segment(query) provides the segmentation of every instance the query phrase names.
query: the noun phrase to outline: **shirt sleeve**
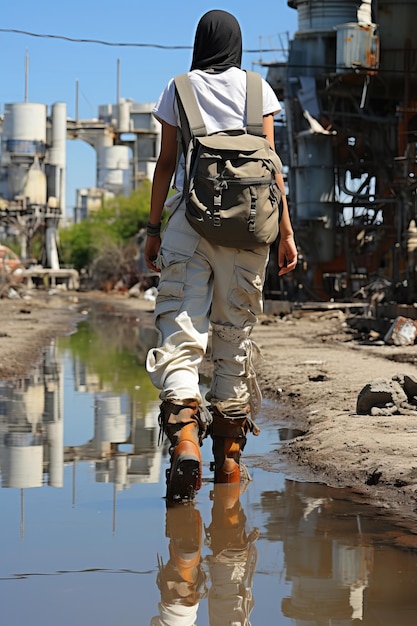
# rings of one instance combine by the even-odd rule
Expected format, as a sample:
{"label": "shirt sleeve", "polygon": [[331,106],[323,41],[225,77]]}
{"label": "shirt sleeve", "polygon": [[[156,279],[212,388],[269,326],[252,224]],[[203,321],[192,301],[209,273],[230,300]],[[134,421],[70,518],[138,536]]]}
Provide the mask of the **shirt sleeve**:
{"label": "shirt sleeve", "polygon": [[152,110],[153,115],[158,119],[163,121],[172,126],[177,126],[177,118],[175,104],[175,88],[174,79],[171,79],[161,94],[156,104]]}
{"label": "shirt sleeve", "polygon": [[282,108],[271,86],[262,78],[262,82],[263,106],[263,115],[275,115],[280,112]]}

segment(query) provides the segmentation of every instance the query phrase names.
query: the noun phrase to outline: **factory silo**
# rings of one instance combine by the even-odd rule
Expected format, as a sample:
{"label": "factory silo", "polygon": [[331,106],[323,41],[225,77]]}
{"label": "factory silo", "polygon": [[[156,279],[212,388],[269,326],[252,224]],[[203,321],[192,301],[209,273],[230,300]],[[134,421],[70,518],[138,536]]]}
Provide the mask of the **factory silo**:
{"label": "factory silo", "polygon": [[105,189],[117,195],[123,195],[128,196],[132,189],[132,172],[130,160],[130,150],[128,146],[118,145],[113,146],[105,146],[100,149],[98,155],[99,162],[98,173],[98,187]]}
{"label": "factory silo", "polygon": [[4,455],[2,471],[3,475],[2,480],[2,486],[6,488],[30,488],[41,487],[43,483],[43,442],[42,435],[25,432],[20,433],[14,432],[5,435],[4,442]]}
{"label": "factory silo", "polygon": [[106,455],[110,450],[112,444],[118,444],[125,443],[128,435],[128,420],[127,416],[122,410],[122,400],[120,395],[107,392],[103,392],[96,395],[95,400],[94,425],[94,445],[97,451]]}
{"label": "factory silo", "polygon": [[46,178],[43,165],[46,151],[46,105],[35,103],[24,103],[5,104],[2,140],[2,165],[8,168],[8,200],[13,200],[17,197],[24,198],[28,204],[42,205],[46,203]]}

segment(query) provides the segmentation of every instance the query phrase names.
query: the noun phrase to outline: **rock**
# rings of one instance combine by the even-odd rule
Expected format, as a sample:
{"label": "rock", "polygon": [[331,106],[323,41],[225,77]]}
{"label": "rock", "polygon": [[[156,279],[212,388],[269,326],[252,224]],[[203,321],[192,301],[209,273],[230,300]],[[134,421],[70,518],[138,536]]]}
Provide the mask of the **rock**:
{"label": "rock", "polygon": [[415,407],[417,404],[417,379],[415,376],[406,374],[397,374],[390,380],[381,378],[375,379],[364,386],[358,394],[356,412],[361,415],[377,415],[416,414]]}
{"label": "rock", "polygon": [[417,336],[417,322],[411,319],[399,316],[394,321],[384,338],[385,343],[399,346],[412,345],[414,344]]}
{"label": "rock", "polygon": [[415,376],[406,374],[399,374],[392,378],[397,381],[404,390],[407,397],[408,402],[414,406],[417,405],[417,379]]}
{"label": "rock", "polygon": [[[376,378],[371,382],[364,386],[359,393],[356,405],[356,413],[359,415],[395,415],[400,408],[406,408],[408,405],[408,396],[403,387],[405,376],[401,375],[397,375],[390,380],[383,378]],[[413,384],[411,380],[414,377],[407,377],[407,385],[414,390]]]}
{"label": "rock", "polygon": [[375,379],[371,382],[365,385],[360,392],[357,399],[357,405],[356,410],[357,414],[366,415],[371,414],[371,410],[373,407],[384,408],[390,404],[394,404],[393,391],[390,381],[381,378],[379,379]]}
{"label": "rock", "polygon": [[128,292],[128,296],[131,298],[141,298],[142,296],[141,287],[139,282],[138,282],[130,288]]}

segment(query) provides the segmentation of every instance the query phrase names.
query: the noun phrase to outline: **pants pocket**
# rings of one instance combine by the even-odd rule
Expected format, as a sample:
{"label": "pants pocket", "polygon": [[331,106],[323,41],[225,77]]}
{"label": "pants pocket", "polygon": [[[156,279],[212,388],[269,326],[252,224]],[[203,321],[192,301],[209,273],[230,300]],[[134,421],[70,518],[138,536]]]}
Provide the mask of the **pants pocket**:
{"label": "pants pocket", "polygon": [[255,254],[252,252],[245,252],[245,262],[235,266],[234,276],[231,286],[229,297],[230,304],[239,309],[246,309],[249,316],[247,322],[251,324],[255,323],[258,315],[262,313],[263,307],[262,295],[267,257],[265,254]]}
{"label": "pants pocket", "polygon": [[158,285],[158,294],[155,312],[157,316],[158,303],[169,300],[182,302],[184,295],[184,288],[186,276],[186,264],[190,257],[178,255],[162,249],[158,258],[158,263],[161,269],[161,272]]}

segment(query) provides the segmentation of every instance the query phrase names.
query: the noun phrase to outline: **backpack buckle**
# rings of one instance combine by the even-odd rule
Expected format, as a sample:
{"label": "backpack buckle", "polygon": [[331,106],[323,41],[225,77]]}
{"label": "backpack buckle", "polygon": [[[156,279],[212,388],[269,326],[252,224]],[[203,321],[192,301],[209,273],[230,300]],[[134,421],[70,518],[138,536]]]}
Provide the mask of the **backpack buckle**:
{"label": "backpack buckle", "polygon": [[251,200],[249,217],[248,218],[248,228],[249,232],[255,232],[256,205],[257,197],[256,189],[252,186],[251,185],[250,190]]}
{"label": "backpack buckle", "polygon": [[222,198],[221,193],[219,194],[214,196],[213,201],[214,210],[213,213],[213,226],[218,227],[222,226],[221,225],[220,210],[222,202]]}

